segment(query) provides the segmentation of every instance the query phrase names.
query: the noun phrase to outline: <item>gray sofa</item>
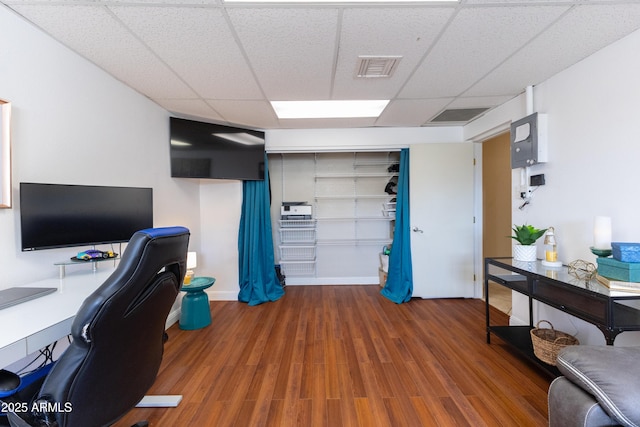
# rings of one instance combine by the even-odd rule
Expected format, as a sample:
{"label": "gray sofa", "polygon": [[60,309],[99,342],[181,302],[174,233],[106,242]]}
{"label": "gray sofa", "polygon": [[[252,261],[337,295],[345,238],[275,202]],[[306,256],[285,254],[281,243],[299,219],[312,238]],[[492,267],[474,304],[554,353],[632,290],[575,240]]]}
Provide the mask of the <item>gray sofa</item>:
{"label": "gray sofa", "polygon": [[640,394],[638,390],[640,383],[640,347],[586,346],[567,346],[559,352],[557,366],[563,375],[552,382],[548,393],[549,421],[550,427],[595,426],[610,426],[614,425],[633,426],[640,426]]}

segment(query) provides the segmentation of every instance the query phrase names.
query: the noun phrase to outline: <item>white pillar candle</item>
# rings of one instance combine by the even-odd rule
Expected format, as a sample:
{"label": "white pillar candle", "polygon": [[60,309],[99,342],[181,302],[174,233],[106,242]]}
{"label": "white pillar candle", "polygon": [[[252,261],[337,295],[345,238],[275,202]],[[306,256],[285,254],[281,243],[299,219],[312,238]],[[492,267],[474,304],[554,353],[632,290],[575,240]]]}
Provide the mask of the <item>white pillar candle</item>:
{"label": "white pillar candle", "polygon": [[599,249],[610,249],[611,247],[612,232],[611,223],[611,218],[603,216],[596,216],[594,223],[594,248]]}

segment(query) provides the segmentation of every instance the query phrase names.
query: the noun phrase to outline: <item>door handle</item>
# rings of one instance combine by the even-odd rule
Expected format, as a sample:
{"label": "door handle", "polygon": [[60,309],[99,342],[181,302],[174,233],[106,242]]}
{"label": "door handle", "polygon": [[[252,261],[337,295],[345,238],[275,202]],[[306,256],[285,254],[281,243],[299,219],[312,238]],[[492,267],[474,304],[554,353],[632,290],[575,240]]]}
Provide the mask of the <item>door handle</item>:
{"label": "door handle", "polygon": [[413,232],[425,233],[424,232],[423,230],[418,228],[419,227],[415,226],[412,229]]}

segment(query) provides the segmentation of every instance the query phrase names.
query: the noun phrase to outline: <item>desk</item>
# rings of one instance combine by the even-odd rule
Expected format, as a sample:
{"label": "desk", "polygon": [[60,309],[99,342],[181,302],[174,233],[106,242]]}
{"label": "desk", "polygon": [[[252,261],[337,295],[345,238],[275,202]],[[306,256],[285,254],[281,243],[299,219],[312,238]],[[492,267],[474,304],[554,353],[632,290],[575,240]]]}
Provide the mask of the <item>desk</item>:
{"label": "desk", "polygon": [[[616,291],[611,290],[594,279],[589,281],[581,280],[569,274],[567,267],[553,268],[543,266],[540,261],[532,262],[520,262],[507,258],[485,258],[485,269],[484,291],[486,304],[486,323],[487,343],[490,343],[490,334],[493,333],[512,345],[526,356],[539,363],[553,374],[557,373],[554,367],[547,365],[535,358],[529,332],[534,327],[533,310],[533,300],[539,301],[581,319],[598,327],[603,334],[608,345],[613,345],[616,336],[623,331],[640,331],[640,294]],[[528,297],[529,325],[523,326],[495,326],[490,324],[489,295],[489,282],[493,282],[518,292]]]}
{"label": "desk", "polygon": [[64,337],[69,334],[74,317],[84,300],[107,279],[115,268],[107,267],[94,271],[80,270],[69,274],[63,279],[48,279],[30,283],[23,285],[34,287],[55,287],[57,291],[48,295],[0,310],[0,368],[20,360],[28,355]]}

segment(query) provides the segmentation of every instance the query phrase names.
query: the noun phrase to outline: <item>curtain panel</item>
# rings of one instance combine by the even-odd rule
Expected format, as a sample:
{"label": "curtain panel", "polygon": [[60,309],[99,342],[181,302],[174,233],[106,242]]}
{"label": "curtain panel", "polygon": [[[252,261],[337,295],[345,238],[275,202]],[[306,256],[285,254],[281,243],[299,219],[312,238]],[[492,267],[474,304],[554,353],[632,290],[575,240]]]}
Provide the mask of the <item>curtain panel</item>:
{"label": "curtain panel", "polygon": [[265,302],[278,300],[285,293],[275,272],[274,250],[272,232],[270,208],[270,193],[267,155],[265,153],[264,168],[265,179],[261,181],[243,181],[243,198],[238,239],[239,265],[239,283],[240,289],[238,297],[239,301],[248,303],[251,307]]}
{"label": "curtain panel", "polygon": [[409,198],[409,148],[401,149],[400,163],[398,181],[398,189],[396,199],[396,218],[394,230],[394,237],[390,254],[387,280],[385,285],[381,292],[383,296],[396,303],[408,302],[412,298],[413,288],[412,265],[411,252]]}

